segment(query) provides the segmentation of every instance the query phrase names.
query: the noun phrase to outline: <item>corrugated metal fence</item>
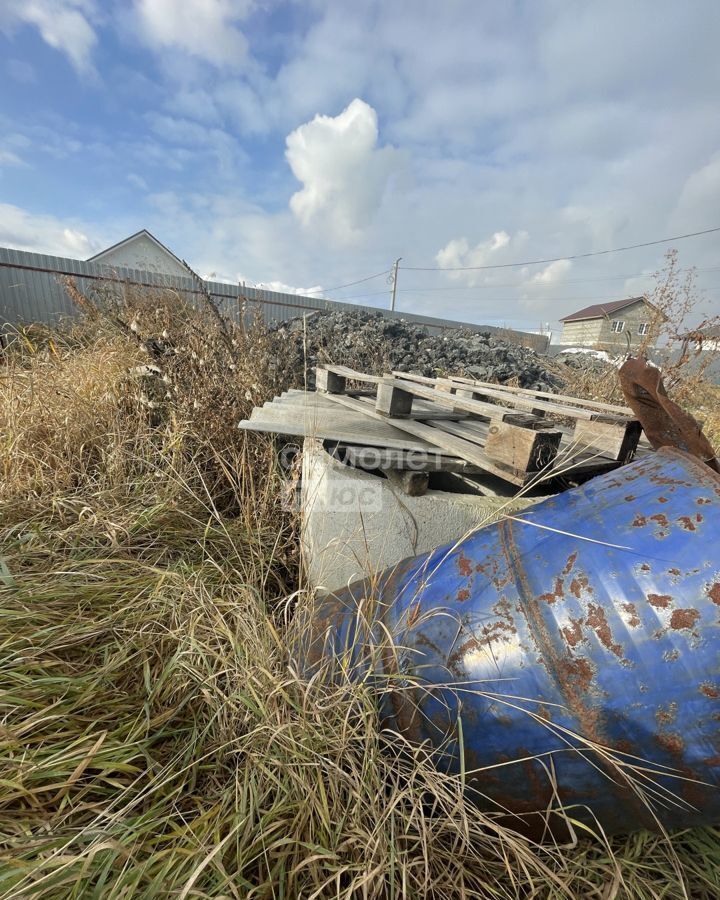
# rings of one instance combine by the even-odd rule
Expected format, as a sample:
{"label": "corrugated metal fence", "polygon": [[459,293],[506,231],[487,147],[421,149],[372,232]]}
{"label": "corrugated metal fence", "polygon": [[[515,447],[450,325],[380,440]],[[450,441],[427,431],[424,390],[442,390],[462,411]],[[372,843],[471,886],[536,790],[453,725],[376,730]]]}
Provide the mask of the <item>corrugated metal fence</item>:
{"label": "corrugated metal fence", "polygon": [[382,314],[388,318],[402,319],[426,327],[432,334],[458,328],[499,333],[506,339],[545,353],[548,346],[547,336],[488,326],[398,312],[366,306],[211,281],[201,282],[190,277],[179,277],[27,252],[0,247],[0,331],[4,325],[32,322],[55,323],[63,318],[77,315],[77,309],[68,296],[63,282],[71,276],[80,291],[89,295],[111,291],[165,289],[176,291],[190,299],[207,289],[223,315],[235,321],[248,323],[259,312],[267,323],[280,322],[317,310],[363,310]]}

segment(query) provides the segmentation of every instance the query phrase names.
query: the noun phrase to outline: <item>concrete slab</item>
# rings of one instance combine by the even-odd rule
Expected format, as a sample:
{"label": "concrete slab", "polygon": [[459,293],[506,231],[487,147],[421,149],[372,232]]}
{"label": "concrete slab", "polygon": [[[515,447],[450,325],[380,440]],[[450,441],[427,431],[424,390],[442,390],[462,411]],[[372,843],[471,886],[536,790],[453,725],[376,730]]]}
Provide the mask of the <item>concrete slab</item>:
{"label": "concrete slab", "polygon": [[472,530],[492,523],[504,513],[515,513],[542,498],[484,496],[435,490],[418,497],[406,495],[385,478],[343,464],[328,454],[319,439],[305,438],[303,454],[301,499],[302,507],[302,550],[310,585],[321,593],[337,590],[358,579],[378,573],[402,560],[459,539]]}

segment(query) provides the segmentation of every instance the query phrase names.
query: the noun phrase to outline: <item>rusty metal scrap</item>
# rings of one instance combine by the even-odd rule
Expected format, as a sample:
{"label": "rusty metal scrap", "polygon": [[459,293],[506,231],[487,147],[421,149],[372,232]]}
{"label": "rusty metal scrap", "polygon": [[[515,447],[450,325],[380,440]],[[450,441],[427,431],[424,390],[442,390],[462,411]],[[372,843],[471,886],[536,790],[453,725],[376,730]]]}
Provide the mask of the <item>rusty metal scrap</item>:
{"label": "rusty metal scrap", "polygon": [[702,431],[702,427],[698,421],[667,396],[660,370],[643,359],[630,357],[619,370],[620,381],[626,401],[641,423],[646,436],[654,449],[669,446],[687,451],[702,460],[714,470],[720,473],[720,466],[714,450]]}

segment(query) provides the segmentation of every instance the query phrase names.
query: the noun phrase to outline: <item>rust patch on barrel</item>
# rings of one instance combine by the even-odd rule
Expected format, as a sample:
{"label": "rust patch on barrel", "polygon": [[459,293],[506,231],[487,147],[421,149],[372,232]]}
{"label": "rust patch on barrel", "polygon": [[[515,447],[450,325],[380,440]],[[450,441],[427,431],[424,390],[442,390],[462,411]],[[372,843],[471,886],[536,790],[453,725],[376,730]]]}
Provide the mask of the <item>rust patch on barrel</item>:
{"label": "rust patch on barrel", "polygon": [[467,589],[462,589],[457,593],[457,598],[459,602],[463,602],[467,601],[470,597],[470,591]]}
{"label": "rust patch on barrel", "polygon": [[696,513],[694,517],[686,515],[678,517],[677,520],[682,528],[687,531],[693,532],[697,530],[697,525],[703,521],[703,517],[700,513]]}
{"label": "rust patch on barrel", "polygon": [[588,604],[588,614],[586,619],[587,625],[593,629],[603,646],[619,658],[623,657],[623,649],[621,645],[615,641],[605,613],[604,609],[598,605],[594,604]]}
{"label": "rust patch on barrel", "polygon": [[679,734],[672,732],[662,732],[656,735],[656,740],[661,747],[675,757],[682,758],[685,748],[684,740]]}
{"label": "rust patch on barrel", "polygon": [[700,617],[700,613],[696,609],[690,608],[684,609],[677,609],[673,611],[670,622],[670,627],[675,630],[688,630],[692,629],[697,621]]}
{"label": "rust patch on barrel", "polygon": [[[576,706],[579,699],[577,695],[578,688],[584,695],[589,692],[595,672],[589,660],[585,656],[561,660],[559,667],[560,682],[563,688],[563,693],[572,697]],[[591,720],[593,729],[597,723],[598,711],[586,706],[580,699],[581,709],[580,714],[573,710],[584,725]]]}
{"label": "rust patch on barrel", "polygon": [[642,623],[637,613],[637,609],[635,604],[631,602],[627,602],[622,605],[623,610],[628,614],[629,618],[627,623],[629,627],[636,628]]}
{"label": "rust patch on barrel", "polygon": [[664,727],[672,724],[676,720],[678,709],[678,704],[675,702],[671,702],[665,707],[660,707],[656,712],[655,716],[659,726]]}
{"label": "rust patch on barrel", "polygon": [[464,674],[460,666],[466,654],[472,651],[479,650],[497,641],[510,641],[510,634],[515,634],[516,630],[511,621],[499,620],[481,627],[479,636],[474,635],[465,641],[452,653],[447,657],[447,667],[457,678],[462,678]]}
{"label": "rust patch on barrel", "polygon": [[564,596],[564,580],[558,576],[555,580],[554,588],[552,592],[548,592],[540,595],[538,599],[553,605],[556,601]]}
{"label": "rust patch on barrel", "polygon": [[657,513],[650,516],[646,516],[641,514],[637,514],[631,524],[632,527],[645,527],[648,523],[648,521],[652,521],[664,528],[668,528],[670,523],[667,517],[664,513]]}
{"label": "rust patch on barrel", "polygon": [[569,575],[573,568],[575,564],[577,557],[578,553],[579,552],[575,551],[570,554],[564,567],[562,571],[562,575],[565,576]]}
{"label": "rust patch on barrel", "polygon": [[587,738],[600,744],[606,743],[602,727],[602,713],[600,709],[592,705],[591,692],[596,671],[587,657],[573,657],[570,647],[565,654],[559,650],[549,631],[541,610],[539,599],[534,595],[526,576],[513,536],[511,522],[504,520],[499,525],[498,531],[507,563],[515,574],[522,601],[520,610],[526,618],[529,628],[540,654],[541,663],[557,684],[565,699],[569,709],[576,719],[583,733]]}
{"label": "rust patch on barrel", "polygon": [[715,582],[712,586],[707,592],[709,597],[712,601],[716,605],[720,606],[720,582]]}
{"label": "rust patch on barrel", "polygon": [[570,589],[571,593],[578,599],[581,597],[583,590],[587,590],[591,594],[592,592],[589,587],[589,581],[586,575],[581,574],[571,580]]}
{"label": "rust patch on barrel", "polygon": [[702,694],[711,699],[716,699],[720,698],[720,689],[717,685],[710,682],[705,682],[700,685],[699,689]]}
{"label": "rust patch on barrel", "polygon": [[458,556],[457,563],[460,573],[465,577],[469,577],[473,571],[473,567],[471,562],[461,550]]}
{"label": "rust patch on barrel", "polygon": [[653,593],[647,595],[647,599],[650,605],[657,608],[666,609],[672,601],[672,596],[663,594],[663,595]]}
{"label": "rust patch on barrel", "polygon": [[577,646],[577,644],[586,640],[582,630],[583,619],[572,619],[571,617],[569,626],[564,626],[561,630],[569,646],[573,648]]}

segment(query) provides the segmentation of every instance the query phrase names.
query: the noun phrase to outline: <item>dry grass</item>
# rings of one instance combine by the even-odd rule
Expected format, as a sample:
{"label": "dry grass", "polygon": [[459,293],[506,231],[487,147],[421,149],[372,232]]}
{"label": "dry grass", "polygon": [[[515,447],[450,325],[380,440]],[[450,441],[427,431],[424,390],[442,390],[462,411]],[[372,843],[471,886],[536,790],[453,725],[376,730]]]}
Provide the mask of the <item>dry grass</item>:
{"label": "dry grass", "polygon": [[[139,309],[140,337],[168,332],[175,351],[150,360],[140,341],[103,311],[65,337],[36,333],[16,346],[0,375],[0,417],[4,435],[0,455],[0,897],[66,898],[220,897],[233,898],[512,898],[713,898],[720,895],[720,834],[713,828],[684,833],[669,840],[645,832],[607,842],[583,839],[567,847],[536,846],[464,803],[461,780],[440,774],[420,749],[380,733],[375,699],[368,685],[344,680],[308,682],[295,671],[291,652],[308,600],[298,588],[294,520],[281,508],[278,476],[269,440],[238,434],[234,422],[279,387],[263,376],[263,333],[221,335],[211,317],[158,302],[152,311]],[[161,375],[128,375],[129,369],[157,363]],[[138,309],[128,304],[112,312],[129,325]]]}

